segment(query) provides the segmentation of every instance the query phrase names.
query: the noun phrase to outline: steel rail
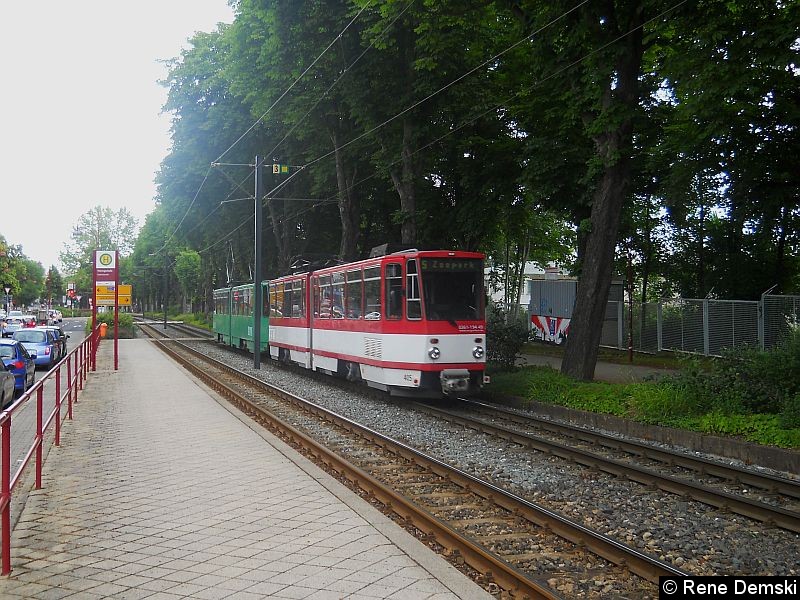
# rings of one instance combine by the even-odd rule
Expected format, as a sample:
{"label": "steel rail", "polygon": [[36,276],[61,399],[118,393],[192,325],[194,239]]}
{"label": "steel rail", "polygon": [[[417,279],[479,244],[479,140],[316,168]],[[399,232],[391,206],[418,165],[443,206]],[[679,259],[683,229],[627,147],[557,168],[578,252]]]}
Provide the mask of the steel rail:
{"label": "steel rail", "polygon": [[704,458],[681,453],[672,452],[642,443],[606,435],[573,425],[557,422],[531,415],[527,415],[502,407],[470,399],[458,398],[458,402],[495,413],[499,413],[525,424],[533,423],[538,427],[551,431],[646,458],[695,471],[703,475],[710,475],[738,483],[752,486],[770,492],[800,499],[800,481],[765,473],[758,473],[731,465],[727,465]]}
{"label": "steel rail", "polygon": [[504,439],[539,451],[575,462],[582,465],[647,485],[684,497],[690,497],[698,501],[794,532],[800,532],[800,514],[761,502],[703,486],[693,482],[661,474],[653,470],[630,464],[529,434],[506,428],[474,417],[460,415],[448,410],[426,404],[415,403],[421,410],[466,427]]}
{"label": "steel rail", "polygon": [[[462,487],[491,501],[504,509],[554,533],[591,552],[652,582],[657,582],[659,576],[688,576],[689,574],[661,561],[544,508],[427,455],[413,448],[285,391],[202,354],[176,341],[158,343],[174,356],[178,354],[168,348],[168,344],[178,344],[185,350],[198,358],[247,381],[258,388],[302,406],[304,410],[316,413],[320,417],[356,432],[361,436],[383,447],[391,447],[392,451],[456,483]],[[488,559],[484,554],[488,552],[479,545],[462,537],[465,547],[460,550],[468,563],[480,570]],[[489,552],[494,560],[505,566],[503,577],[516,578],[516,569]],[[225,395],[239,396],[224,384],[208,383]],[[201,370],[194,367],[187,367],[205,381],[208,376]],[[421,511],[432,519],[428,527],[438,524],[439,520],[423,509],[414,509]],[[490,571],[499,584],[501,579],[498,565]],[[235,401],[243,406],[252,405],[245,399]],[[182,364],[191,364],[183,359],[175,358]],[[420,527],[422,531],[429,532],[428,528]],[[448,547],[446,543],[437,539],[443,546]]]}

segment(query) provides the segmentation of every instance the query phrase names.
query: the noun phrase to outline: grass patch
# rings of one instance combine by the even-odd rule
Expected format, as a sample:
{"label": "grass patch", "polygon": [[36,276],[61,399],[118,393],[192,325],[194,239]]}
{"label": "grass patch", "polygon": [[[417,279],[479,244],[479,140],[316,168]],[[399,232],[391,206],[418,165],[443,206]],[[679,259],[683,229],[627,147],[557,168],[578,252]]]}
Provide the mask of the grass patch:
{"label": "grass patch", "polygon": [[[714,409],[702,408],[694,399],[693,392],[678,378],[659,381],[618,384],[599,382],[577,382],[549,367],[531,366],[511,370],[491,372],[492,382],[488,392],[576,409],[628,418],[642,423],[680,428],[707,434],[738,437],[754,443],[800,449],[800,427],[785,427],[788,421],[784,416],[775,414],[742,413],[719,409],[724,403],[716,403]],[[741,406],[736,402],[731,408]]]}

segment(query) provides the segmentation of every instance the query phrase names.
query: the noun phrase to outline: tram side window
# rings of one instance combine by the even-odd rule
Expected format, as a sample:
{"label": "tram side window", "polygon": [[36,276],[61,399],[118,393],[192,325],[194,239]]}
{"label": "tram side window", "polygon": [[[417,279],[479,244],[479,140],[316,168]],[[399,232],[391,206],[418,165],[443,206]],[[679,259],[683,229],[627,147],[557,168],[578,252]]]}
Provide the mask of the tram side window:
{"label": "tram side window", "polygon": [[293,288],[291,312],[291,316],[297,318],[305,316],[305,280],[296,280],[293,284]]}
{"label": "tram side window", "polygon": [[283,283],[275,283],[275,300],[274,304],[270,307],[270,312],[273,317],[283,317]]}
{"label": "tram side window", "polygon": [[332,274],[332,283],[331,287],[332,293],[332,303],[331,316],[335,319],[344,318],[344,298],[345,276],[343,272],[336,272]]}
{"label": "tram side window", "polygon": [[402,318],[402,297],[403,291],[402,268],[401,264],[397,263],[390,263],[386,265],[386,315],[387,319],[398,319]]}
{"label": "tram side window", "polygon": [[381,316],[381,299],[380,276],[380,266],[370,267],[364,269],[365,320],[380,320]]}
{"label": "tram side window", "polygon": [[[245,299],[246,289],[240,289],[233,292],[232,315],[237,316],[245,316],[248,314],[247,309],[247,299]],[[249,293],[248,298],[249,300]]]}
{"label": "tram side window", "polygon": [[346,273],[346,279],[345,316],[349,319],[359,319],[363,317],[363,297],[362,299],[363,288],[362,277],[360,269],[358,270],[351,270]]}
{"label": "tram side window", "polygon": [[290,317],[292,313],[291,314],[293,299],[293,282],[286,282],[284,285],[284,290],[282,310],[282,317]]}
{"label": "tram side window", "polygon": [[318,283],[315,287],[315,318],[328,319],[331,315],[331,300],[332,296],[331,289],[331,280],[330,276],[322,276],[317,279]]}
{"label": "tram side window", "polygon": [[228,313],[228,295],[220,295],[215,297],[215,313],[218,315],[224,315]]}
{"label": "tram side window", "polygon": [[421,302],[419,290],[419,278],[417,270],[417,262],[415,259],[407,260],[406,271],[406,314],[408,319],[421,319]]}
{"label": "tram side window", "polygon": [[246,288],[244,291],[244,301],[243,308],[245,316],[251,316],[254,314],[253,305],[254,294],[252,288]]}

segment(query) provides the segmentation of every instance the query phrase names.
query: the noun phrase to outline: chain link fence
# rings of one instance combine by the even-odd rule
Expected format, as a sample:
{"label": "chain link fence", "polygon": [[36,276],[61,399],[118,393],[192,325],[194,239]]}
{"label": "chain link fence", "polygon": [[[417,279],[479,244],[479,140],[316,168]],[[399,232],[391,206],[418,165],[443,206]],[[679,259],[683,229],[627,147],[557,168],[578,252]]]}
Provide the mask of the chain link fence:
{"label": "chain link fence", "polygon": [[[602,324],[601,345],[625,350],[631,345],[634,350],[643,352],[676,351],[715,356],[720,356],[723,350],[746,346],[771,349],[785,339],[793,324],[800,324],[800,296],[764,294],[759,301],[704,299],[667,299],[654,303],[639,303],[632,306],[625,302],[622,281],[613,281],[609,293],[609,299]],[[577,279],[530,280],[528,290],[530,297],[527,320],[533,337],[560,345],[568,335],[576,295]]]}
{"label": "chain link fence", "polygon": [[674,299],[653,303],[634,304],[632,315],[629,306],[621,301],[609,301],[601,341],[602,345],[626,350],[631,342],[634,350],[643,352],[676,351],[715,356],[720,356],[723,350],[746,346],[772,349],[787,336],[792,323],[800,322],[800,296],[764,295],[761,301],[747,301],[700,299]]}

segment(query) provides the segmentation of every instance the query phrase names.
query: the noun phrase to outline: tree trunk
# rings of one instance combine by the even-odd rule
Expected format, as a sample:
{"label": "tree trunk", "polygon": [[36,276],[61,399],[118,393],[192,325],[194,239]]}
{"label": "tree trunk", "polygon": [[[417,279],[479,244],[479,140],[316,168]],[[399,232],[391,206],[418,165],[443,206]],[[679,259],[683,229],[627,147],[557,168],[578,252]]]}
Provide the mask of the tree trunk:
{"label": "tree trunk", "polygon": [[[562,373],[581,380],[593,380],[610,286],[621,213],[630,179],[630,161],[632,149],[633,118],[639,101],[638,80],[643,52],[641,28],[637,28],[622,42],[625,48],[620,48],[614,71],[616,88],[610,85],[604,95],[601,113],[594,118],[610,121],[607,130],[595,136],[596,150],[604,168],[593,197],[590,224],[576,294],[575,304],[561,368]],[[633,6],[627,20],[618,17],[617,22],[626,22],[626,27],[631,28],[641,24],[642,14]]]}
{"label": "tree trunk", "polygon": [[338,191],[339,189],[338,205],[342,229],[342,235],[340,245],[339,256],[342,260],[349,261],[356,260],[358,252],[360,213],[359,203],[353,187],[356,177],[356,169],[352,170],[351,178],[347,178],[347,171],[344,153],[340,148],[338,132],[332,129],[330,135],[335,151],[335,163]]}
{"label": "tree trunk", "polygon": [[401,226],[401,243],[413,246],[416,242],[416,223],[415,188],[414,184],[415,176],[413,158],[413,126],[408,119],[403,119],[403,138],[401,154],[401,170],[399,174],[395,168],[390,172],[393,183],[400,198],[400,206],[403,219]]}

